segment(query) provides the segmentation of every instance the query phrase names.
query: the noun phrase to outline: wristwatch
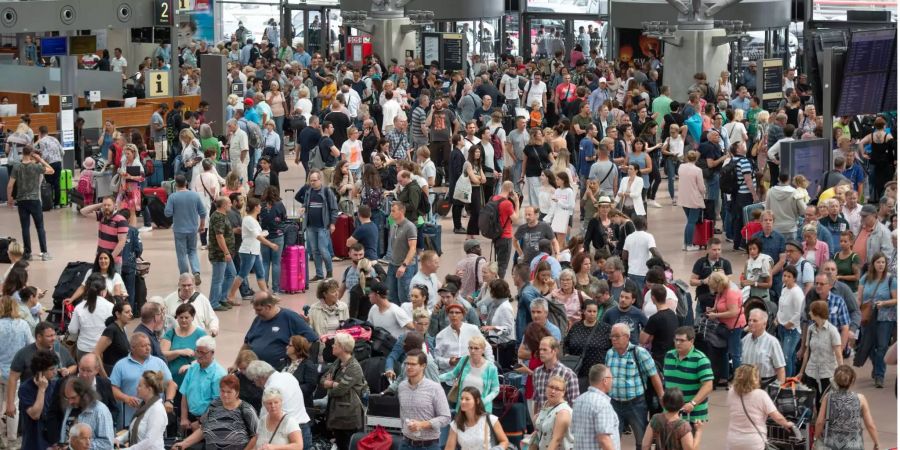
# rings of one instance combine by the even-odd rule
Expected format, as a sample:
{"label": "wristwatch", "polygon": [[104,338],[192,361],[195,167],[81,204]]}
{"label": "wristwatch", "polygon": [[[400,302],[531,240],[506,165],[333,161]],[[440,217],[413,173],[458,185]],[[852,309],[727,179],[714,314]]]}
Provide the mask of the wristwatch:
{"label": "wristwatch", "polygon": [[693,400],[692,399],[689,403],[693,406],[696,407],[697,405],[697,403]]}

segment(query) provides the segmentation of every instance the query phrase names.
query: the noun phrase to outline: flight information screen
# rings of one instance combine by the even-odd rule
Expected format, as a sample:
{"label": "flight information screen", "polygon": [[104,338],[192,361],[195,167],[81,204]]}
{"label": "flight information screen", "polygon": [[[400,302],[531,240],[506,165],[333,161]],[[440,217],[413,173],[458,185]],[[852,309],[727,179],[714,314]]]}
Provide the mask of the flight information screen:
{"label": "flight information screen", "polygon": [[876,113],[896,109],[896,30],[892,29],[856,31],[852,35],[845,61],[844,76],[837,111],[838,116]]}

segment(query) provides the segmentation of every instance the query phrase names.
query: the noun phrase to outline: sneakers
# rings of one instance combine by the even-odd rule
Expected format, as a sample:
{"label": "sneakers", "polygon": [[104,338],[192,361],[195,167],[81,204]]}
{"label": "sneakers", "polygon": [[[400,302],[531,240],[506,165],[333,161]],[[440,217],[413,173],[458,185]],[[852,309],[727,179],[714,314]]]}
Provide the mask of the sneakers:
{"label": "sneakers", "polygon": [[648,203],[651,206],[655,208],[662,208],[662,205],[660,204],[655,200],[649,200]]}
{"label": "sneakers", "polygon": [[213,310],[218,312],[227,311],[233,308],[227,303],[223,303],[213,308]]}
{"label": "sneakers", "polygon": [[883,378],[875,378],[874,381],[874,387],[880,389],[882,389],[884,386],[884,382]]}
{"label": "sneakers", "polygon": [[193,274],[194,278],[195,286],[200,286],[202,281],[199,272]]}
{"label": "sneakers", "polygon": [[309,280],[309,283],[315,283],[323,280],[323,278],[319,276],[315,276]]}
{"label": "sneakers", "polygon": [[146,226],[139,228],[138,232],[139,231],[141,233],[152,232],[153,230],[153,228],[151,227]]}
{"label": "sneakers", "polygon": [[692,252],[701,250],[700,249],[700,247],[696,245],[690,245],[686,246],[683,246],[683,251]]}
{"label": "sneakers", "polygon": [[454,228],[453,231],[454,234],[466,234],[466,229],[462,228]]}
{"label": "sneakers", "polygon": [[52,256],[47,252],[43,252],[45,253],[41,253],[41,260],[44,261],[50,261],[53,259]]}

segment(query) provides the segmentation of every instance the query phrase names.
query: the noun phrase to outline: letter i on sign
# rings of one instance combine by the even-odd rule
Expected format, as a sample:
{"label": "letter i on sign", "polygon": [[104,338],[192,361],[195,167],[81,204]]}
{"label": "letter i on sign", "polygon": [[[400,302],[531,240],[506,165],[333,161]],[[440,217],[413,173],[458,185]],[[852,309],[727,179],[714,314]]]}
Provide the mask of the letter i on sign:
{"label": "letter i on sign", "polygon": [[162,95],[164,91],[163,90],[163,85],[162,78],[163,78],[161,74],[157,74],[156,77],[156,83],[155,81],[156,87],[156,94]]}

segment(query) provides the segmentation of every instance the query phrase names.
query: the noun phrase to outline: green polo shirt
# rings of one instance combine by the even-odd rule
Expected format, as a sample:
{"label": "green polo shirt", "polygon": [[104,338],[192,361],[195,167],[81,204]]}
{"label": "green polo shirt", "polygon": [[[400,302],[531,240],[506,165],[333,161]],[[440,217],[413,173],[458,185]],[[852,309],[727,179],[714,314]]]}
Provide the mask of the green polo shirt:
{"label": "green polo shirt", "polygon": [[[693,347],[690,352],[682,359],[678,358],[677,349],[669,350],[664,359],[664,376],[666,389],[676,387],[683,392],[685,402],[690,402],[697,394],[704,382],[713,381],[714,377],[710,362],[706,355]],[[701,403],[697,404],[690,416],[690,422],[708,421],[708,398]]]}

